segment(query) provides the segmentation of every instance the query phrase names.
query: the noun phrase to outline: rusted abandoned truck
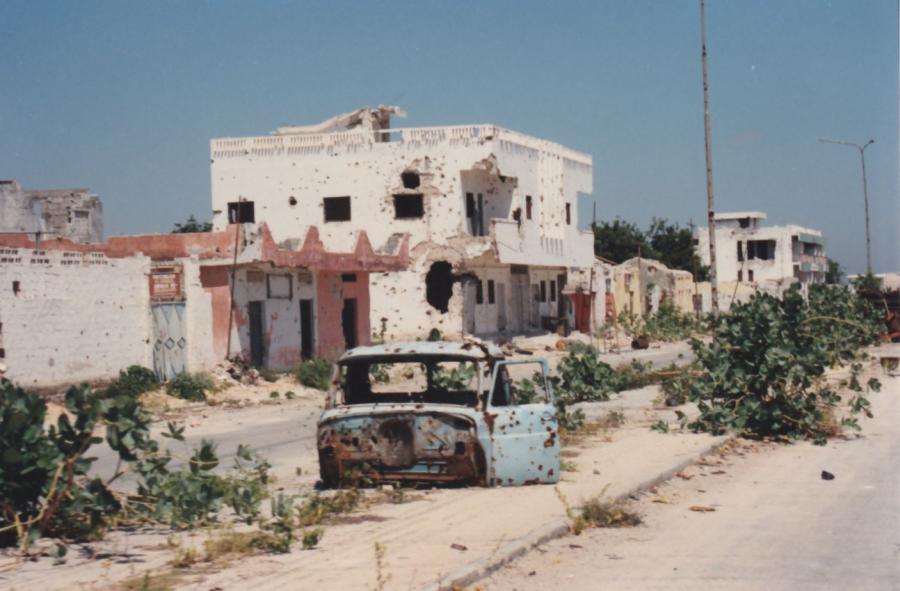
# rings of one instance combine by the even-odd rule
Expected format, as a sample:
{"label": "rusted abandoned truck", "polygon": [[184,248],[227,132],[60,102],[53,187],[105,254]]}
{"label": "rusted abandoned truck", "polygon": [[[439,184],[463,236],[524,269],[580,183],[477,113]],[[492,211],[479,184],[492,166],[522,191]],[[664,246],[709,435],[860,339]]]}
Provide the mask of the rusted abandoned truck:
{"label": "rusted abandoned truck", "polygon": [[321,480],[330,488],[360,477],[379,482],[422,482],[488,486],[557,483],[560,471],[558,422],[545,359],[506,360],[498,347],[474,339],[461,342],[412,342],[354,348],[340,357],[326,407],[318,423],[318,446]]}

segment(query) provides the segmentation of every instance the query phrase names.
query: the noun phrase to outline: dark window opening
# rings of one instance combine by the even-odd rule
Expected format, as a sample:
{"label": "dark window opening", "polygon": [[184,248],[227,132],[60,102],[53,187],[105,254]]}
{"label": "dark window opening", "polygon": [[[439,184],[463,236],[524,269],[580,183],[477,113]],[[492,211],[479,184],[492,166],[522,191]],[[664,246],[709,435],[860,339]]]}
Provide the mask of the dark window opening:
{"label": "dark window opening", "polygon": [[546,302],[547,300],[547,288],[546,281],[540,281],[540,301],[542,302]]}
{"label": "dark window opening", "polygon": [[571,225],[571,204],[566,202],[565,207],[565,211],[566,223],[567,225]]}
{"label": "dark window opening", "polygon": [[353,283],[357,282],[357,275],[354,273],[345,273],[340,276],[343,283]]}
{"label": "dark window opening", "polygon": [[550,283],[550,301],[555,303],[556,299],[556,289],[557,285],[555,280],[551,280]]}
{"label": "dark window opening", "polygon": [[351,217],[351,198],[348,196],[330,197],[323,198],[324,214],[324,222],[350,221]]}
{"label": "dark window opening", "polygon": [[0,348],[0,359],[2,359],[6,357],[4,348]]}
{"label": "dark window opening", "polygon": [[394,195],[393,199],[396,219],[405,219],[422,218],[424,214],[423,194],[415,194],[413,195]]}
{"label": "dark window opening", "polygon": [[357,334],[357,301],[353,298],[348,298],[343,301],[342,316],[342,330],[346,348],[351,349],[356,347],[358,343]]}
{"label": "dark window opening", "polygon": [[19,294],[21,290],[20,282],[18,281],[13,281],[12,284],[12,290],[15,295]]}
{"label": "dark window opening", "polygon": [[528,267],[525,265],[510,265],[510,273],[513,275],[527,275],[528,271]]}
{"label": "dark window opening", "polygon": [[526,219],[531,220],[532,218],[532,196],[528,195],[526,195]]}
{"label": "dark window opening", "polygon": [[739,218],[739,224],[740,228],[748,228],[750,225],[750,219],[751,218],[748,217],[744,218]]}
{"label": "dark window opening", "polygon": [[772,260],[775,258],[776,242],[775,240],[749,240],[747,243],[747,258],[750,260],[756,259],[765,260]]}
{"label": "dark window opening", "polygon": [[488,304],[495,304],[495,284],[494,280],[488,280],[487,282],[488,300]]}
{"label": "dark window opening", "polygon": [[513,220],[517,223],[518,226],[521,226],[521,221],[522,223],[521,216],[522,212],[521,208],[517,208],[513,211],[512,216]]}
{"label": "dark window opening", "polygon": [[238,202],[232,202],[228,203],[228,219],[230,224],[247,223],[255,223],[255,207],[253,201],[240,201]]}
{"label": "dark window opening", "polygon": [[481,280],[476,280],[476,304],[484,304],[483,284]]}
{"label": "dark window opening", "polygon": [[89,212],[84,210],[75,210],[74,214],[76,219],[85,219],[89,217]]}
{"label": "dark window opening", "polygon": [[742,270],[738,270],[737,275],[737,280],[738,282],[742,282],[743,280],[743,272]]}
{"label": "dark window opening", "polygon": [[744,261],[743,242],[738,240],[737,245],[737,260],[740,262]]}
{"label": "dark window opening", "polygon": [[470,231],[473,236],[485,236],[484,210],[484,198],[482,193],[477,193],[477,200],[473,193],[466,193],[466,215],[469,220],[469,225]]}
{"label": "dark window opening", "polygon": [[452,286],[453,282],[452,267],[450,263],[445,261],[437,261],[432,264],[427,273],[425,278],[426,286],[426,300],[433,307],[443,313],[448,312],[449,301],[452,295]]}
{"label": "dark window opening", "polygon": [[754,271],[752,270],[748,270],[748,280],[749,282],[753,282],[754,280]]}
{"label": "dark window opening", "polygon": [[417,189],[420,185],[420,177],[418,173],[414,172],[403,172],[401,176],[402,183],[404,188],[409,189]]}
{"label": "dark window opening", "polygon": [[292,196],[290,196],[288,200],[289,204],[289,205],[294,206],[297,204],[297,200],[296,197]]}

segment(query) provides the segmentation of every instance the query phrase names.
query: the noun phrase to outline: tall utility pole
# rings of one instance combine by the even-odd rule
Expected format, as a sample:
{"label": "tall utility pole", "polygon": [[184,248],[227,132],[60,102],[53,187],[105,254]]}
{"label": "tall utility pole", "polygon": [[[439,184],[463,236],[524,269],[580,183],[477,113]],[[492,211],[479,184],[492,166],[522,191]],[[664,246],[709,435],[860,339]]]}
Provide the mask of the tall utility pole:
{"label": "tall utility pole", "polygon": [[854,147],[859,151],[861,162],[864,202],[865,224],[867,275],[872,273],[870,237],[869,218],[869,212],[867,190],[866,168],[864,154],[866,148],[870,145],[874,143],[874,139],[870,139],[866,144],[862,145],[841,140],[836,140],[824,138],[818,138],[818,142],[845,145]]}
{"label": "tall utility pole", "polygon": [[714,205],[713,175],[712,170],[711,135],[710,113],[709,106],[709,90],[707,66],[707,50],[705,26],[705,0],[700,0],[701,34],[702,52],[701,50],[703,83],[704,115],[705,153],[706,167],[707,201],[707,209],[709,240],[711,297],[712,312],[714,316],[718,314],[718,297],[716,263]]}

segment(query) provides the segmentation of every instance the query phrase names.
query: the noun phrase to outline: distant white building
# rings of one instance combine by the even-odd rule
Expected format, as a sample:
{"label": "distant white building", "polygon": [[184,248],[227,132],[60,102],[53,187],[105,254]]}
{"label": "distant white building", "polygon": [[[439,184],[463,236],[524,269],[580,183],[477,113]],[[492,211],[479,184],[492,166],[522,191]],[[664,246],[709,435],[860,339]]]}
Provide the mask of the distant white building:
{"label": "distant white building", "polygon": [[578,230],[577,199],[592,191],[592,157],[555,143],[491,125],[476,125],[397,129],[390,128],[391,115],[399,112],[396,107],[363,108],[313,126],[280,128],[268,136],[218,139],[211,140],[211,180],[214,229],[221,230],[230,222],[266,222],[278,244],[300,244],[313,226],[326,250],[350,252],[362,237],[379,253],[393,254],[403,235],[409,235],[410,263],[406,271],[369,274],[371,322],[373,338],[423,337],[436,328],[445,335],[515,333],[555,324],[562,316],[574,321],[574,307],[563,295],[569,268],[590,268],[594,261],[592,232]]}
{"label": "distant white building", "polygon": [[[801,284],[824,283],[828,266],[823,237],[820,231],[796,225],[764,226],[760,223],[767,218],[764,212],[715,213],[716,229],[716,271],[721,295],[728,295],[729,288],[736,293],[746,291],[740,289],[740,284],[755,290],[778,291],[798,280]],[[704,265],[710,265],[708,228],[699,228],[695,234],[699,255]]]}

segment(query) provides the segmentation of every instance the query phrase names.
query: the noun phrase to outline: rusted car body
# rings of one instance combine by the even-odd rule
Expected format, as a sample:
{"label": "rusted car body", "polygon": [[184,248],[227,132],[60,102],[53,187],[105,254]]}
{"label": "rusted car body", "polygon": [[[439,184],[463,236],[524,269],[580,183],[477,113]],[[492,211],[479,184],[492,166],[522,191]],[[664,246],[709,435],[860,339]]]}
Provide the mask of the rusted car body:
{"label": "rusted car body", "polygon": [[[505,360],[498,347],[474,340],[459,342],[413,342],[355,348],[338,359],[334,383],[318,426],[318,445],[321,479],[326,486],[339,486],[350,477],[392,482],[427,482],[471,485],[500,486],[558,482],[560,470],[558,424],[546,361],[531,359],[520,361]],[[528,378],[530,387],[527,393],[512,375]]]}

